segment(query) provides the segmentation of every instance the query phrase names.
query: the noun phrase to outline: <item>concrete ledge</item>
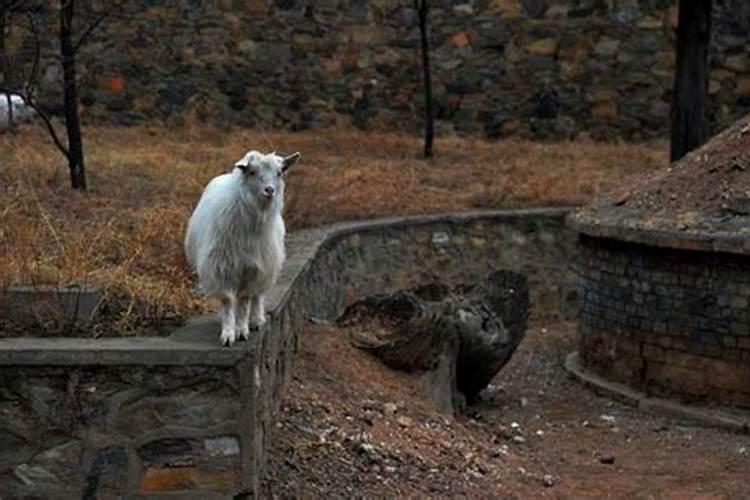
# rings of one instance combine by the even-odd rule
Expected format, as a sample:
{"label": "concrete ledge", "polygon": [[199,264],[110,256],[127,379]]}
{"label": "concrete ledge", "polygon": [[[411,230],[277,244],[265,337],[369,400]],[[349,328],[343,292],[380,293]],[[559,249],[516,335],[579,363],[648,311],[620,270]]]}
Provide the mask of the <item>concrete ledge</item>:
{"label": "concrete ledge", "polygon": [[599,376],[585,371],[579,361],[578,352],[573,352],[566,357],[565,369],[579,381],[599,394],[636,407],[648,412],[657,412],[692,421],[704,426],[720,428],[742,434],[750,434],[750,414],[743,417],[712,409],[708,409],[684,405],[673,401],[660,398],[650,397],[643,393],[634,390],[622,384],[609,381]]}
{"label": "concrete ledge", "polygon": [[[656,218],[646,221],[643,214],[638,211],[615,206],[600,208],[595,212],[588,210],[571,213],[567,219],[568,225],[574,230],[588,236],[611,239],[633,243],[672,249],[730,253],[744,255],[750,254],[750,232],[744,219],[734,223],[744,222],[738,227],[723,229],[718,221],[715,225],[702,226],[686,228],[685,230],[667,229],[661,226],[667,223]],[[670,226],[676,225],[676,221],[671,221]]]}

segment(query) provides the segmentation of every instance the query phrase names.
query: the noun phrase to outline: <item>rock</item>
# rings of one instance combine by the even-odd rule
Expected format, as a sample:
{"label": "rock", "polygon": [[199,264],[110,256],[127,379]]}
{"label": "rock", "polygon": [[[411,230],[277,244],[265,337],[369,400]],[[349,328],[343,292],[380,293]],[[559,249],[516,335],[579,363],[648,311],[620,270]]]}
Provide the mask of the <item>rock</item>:
{"label": "rock", "polygon": [[746,96],[750,96],[750,77],[743,77],[738,79],[736,83],[735,91],[737,95],[748,97]]}
{"label": "rock", "polygon": [[413,421],[410,417],[406,416],[399,416],[396,420],[398,424],[402,427],[407,428],[405,427],[410,427],[413,425]]}
{"label": "rock", "polygon": [[594,53],[599,56],[606,57],[610,57],[615,55],[619,49],[621,41],[605,36],[599,40],[594,49]]}
{"label": "rock", "polygon": [[501,445],[501,446],[494,448],[489,452],[489,456],[495,458],[501,456],[506,456],[509,454],[509,450],[507,445]]}
{"label": "rock", "polygon": [[601,420],[608,424],[613,425],[614,425],[616,419],[614,416],[610,415],[609,415],[604,414],[600,415],[600,420]]}
{"label": "rock", "polygon": [[467,32],[458,32],[451,37],[452,44],[458,48],[469,46],[471,44],[471,40]]}
{"label": "rock", "polygon": [[466,3],[453,6],[453,12],[458,15],[469,16],[474,14],[474,9],[470,3]]}
{"label": "rock", "polygon": [[545,14],[545,18],[556,19],[565,19],[568,15],[571,6],[564,4],[554,4],[548,8]]}
{"label": "rock", "polygon": [[34,321],[54,319],[62,325],[71,325],[76,324],[82,326],[89,325],[95,318],[103,301],[104,291],[99,287],[85,284],[63,287],[42,285],[9,287],[4,290],[0,302],[0,314],[5,314],[22,325]]}
{"label": "rock", "polygon": [[748,54],[737,54],[725,58],[723,62],[720,63],[721,66],[737,73],[746,73],[748,70]]}
{"label": "rock", "polygon": [[555,479],[552,475],[546,474],[542,479],[542,483],[544,487],[553,487],[555,484]]}
{"label": "rock", "polygon": [[549,0],[522,0],[524,11],[528,17],[534,18],[538,18],[543,16],[548,9],[550,2]]}
{"label": "rock", "polygon": [[615,463],[615,459],[614,455],[608,454],[604,454],[599,457],[599,461],[601,464],[605,464],[610,465]]}
{"label": "rock", "polygon": [[533,54],[546,55],[552,55],[556,52],[558,47],[558,41],[554,38],[545,38],[536,41],[529,44],[525,47],[527,51]]}
{"label": "rock", "polygon": [[384,414],[387,416],[392,416],[396,414],[398,410],[398,406],[394,403],[385,403],[383,407]]}
{"label": "rock", "polygon": [[223,456],[238,455],[240,451],[239,447],[239,443],[234,436],[222,436],[218,437],[204,439],[204,446],[207,452],[211,456]]}
{"label": "rock", "polygon": [[513,436],[512,441],[518,444],[523,444],[527,441],[526,440],[523,436],[517,435],[518,436]]}
{"label": "rock", "polygon": [[606,102],[602,102],[596,103],[592,106],[591,113],[592,117],[596,119],[603,120],[615,120],[618,116],[618,104],[614,101],[610,101]]}
{"label": "rock", "polygon": [[650,16],[646,16],[637,21],[636,26],[641,29],[659,29],[663,27],[663,24],[661,20],[655,17]]}

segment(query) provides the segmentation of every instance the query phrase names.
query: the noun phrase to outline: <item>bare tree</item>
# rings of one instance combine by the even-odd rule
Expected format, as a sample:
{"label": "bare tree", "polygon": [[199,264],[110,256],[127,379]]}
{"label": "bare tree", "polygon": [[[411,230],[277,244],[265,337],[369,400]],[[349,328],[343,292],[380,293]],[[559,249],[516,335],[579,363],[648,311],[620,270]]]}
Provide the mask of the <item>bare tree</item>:
{"label": "bare tree", "polygon": [[66,138],[65,144],[48,114],[36,101],[36,86],[38,81],[41,51],[38,26],[34,17],[28,9],[24,9],[30,2],[22,0],[2,0],[3,20],[8,24],[10,13],[16,12],[23,15],[27,21],[27,27],[33,47],[33,54],[29,72],[25,82],[13,88],[9,85],[0,85],[0,91],[9,94],[14,93],[20,96],[28,106],[32,107],[45,125],[56,146],[67,159],[72,188],[82,190],[87,189],[83,141],[78,111],[79,105],[78,85],[76,70],[76,57],[79,50],[86,40],[104,21],[124,5],[125,0],[114,1],[105,12],[92,19],[81,31],[76,40],[74,35],[75,29],[76,5],[75,0],[59,0],[59,25],[58,36],[63,77],[63,103]]}
{"label": "bare tree", "polygon": [[711,22],[712,0],[679,0],[679,17],[676,42],[676,65],[671,110],[671,136],[670,161],[676,161],[705,142],[708,132],[707,122],[709,69],[709,46],[711,35]]}
{"label": "bare tree", "polygon": [[430,65],[428,28],[428,22],[429,4],[428,0],[414,0],[414,7],[417,12],[421,43],[421,48],[423,75],[425,102],[425,133],[424,154],[425,158],[431,158],[433,154],[434,128],[434,118],[432,106],[432,87]]}

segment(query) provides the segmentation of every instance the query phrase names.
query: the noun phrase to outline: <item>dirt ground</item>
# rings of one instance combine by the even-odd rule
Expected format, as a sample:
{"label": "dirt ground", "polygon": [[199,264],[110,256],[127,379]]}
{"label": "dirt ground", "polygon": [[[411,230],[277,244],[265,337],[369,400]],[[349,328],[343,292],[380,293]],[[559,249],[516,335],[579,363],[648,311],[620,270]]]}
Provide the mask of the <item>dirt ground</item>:
{"label": "dirt ground", "polygon": [[415,376],[387,369],[375,358],[352,347],[340,331],[331,326],[311,326],[303,335],[301,347],[272,437],[272,449],[264,489],[266,498],[454,497],[475,498],[525,498],[731,499],[750,498],[750,437],[698,426],[659,415],[651,415],[596,395],[570,378],[562,367],[565,355],[576,348],[574,323],[537,323],[532,323],[518,351],[467,415],[456,418],[436,413],[420,395]]}

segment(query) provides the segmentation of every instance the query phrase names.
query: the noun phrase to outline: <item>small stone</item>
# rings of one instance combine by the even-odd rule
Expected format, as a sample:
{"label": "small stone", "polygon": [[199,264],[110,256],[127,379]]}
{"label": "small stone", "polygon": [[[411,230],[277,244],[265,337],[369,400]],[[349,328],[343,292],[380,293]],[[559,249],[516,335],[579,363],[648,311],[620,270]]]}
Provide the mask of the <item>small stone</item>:
{"label": "small stone", "polygon": [[616,420],[614,416],[604,414],[600,416],[600,418],[601,420],[609,424],[614,424]]}
{"label": "small stone", "polygon": [[490,457],[496,458],[502,455],[506,457],[509,453],[509,450],[507,445],[502,445],[500,446],[492,449],[489,453]]}
{"label": "small stone", "polygon": [[526,46],[526,50],[531,53],[535,54],[546,55],[551,55],[556,52],[558,47],[558,43],[556,39],[552,38],[545,38],[531,43]]}
{"label": "small stone", "polygon": [[721,65],[725,68],[738,73],[744,73],[748,71],[748,66],[747,55],[743,54],[728,56]]}
{"label": "small stone", "polygon": [[655,17],[650,16],[646,16],[638,21],[636,24],[637,27],[641,29],[659,29],[663,27],[662,20]]}
{"label": "small stone", "polygon": [[524,397],[520,398],[520,404],[522,408],[524,408],[528,406],[528,399]]}
{"label": "small stone", "polygon": [[232,436],[221,436],[223,437],[209,438],[204,440],[204,446],[209,455],[214,456],[225,456],[238,455],[240,451],[239,444],[236,438]]}
{"label": "small stone", "polygon": [[615,463],[615,459],[614,455],[608,454],[604,454],[599,457],[599,461],[601,464],[605,464],[610,465]]}
{"label": "small stone", "polygon": [[543,486],[546,487],[553,487],[555,484],[555,480],[553,476],[548,474],[544,476],[542,482]]}
{"label": "small stone", "polygon": [[413,425],[413,421],[410,417],[406,416],[399,416],[397,419],[397,423],[402,427],[409,427]]}
{"label": "small stone", "polygon": [[383,407],[384,413],[387,416],[391,416],[395,415],[398,409],[397,405],[394,403],[385,403]]}
{"label": "small stone", "polygon": [[471,40],[469,36],[466,32],[458,32],[451,37],[452,42],[454,46],[458,48],[465,47],[471,44]]}
{"label": "small stone", "polygon": [[523,436],[514,436],[512,439],[515,443],[519,444],[523,444],[527,441],[526,440]]}
{"label": "small stone", "polygon": [[604,57],[610,57],[615,55],[619,49],[620,41],[616,39],[610,38],[605,36],[601,38],[594,48],[594,54]]}
{"label": "small stone", "polygon": [[474,10],[471,4],[469,3],[464,3],[466,4],[461,4],[453,6],[453,10],[455,14],[460,15],[472,15],[474,14]]}

